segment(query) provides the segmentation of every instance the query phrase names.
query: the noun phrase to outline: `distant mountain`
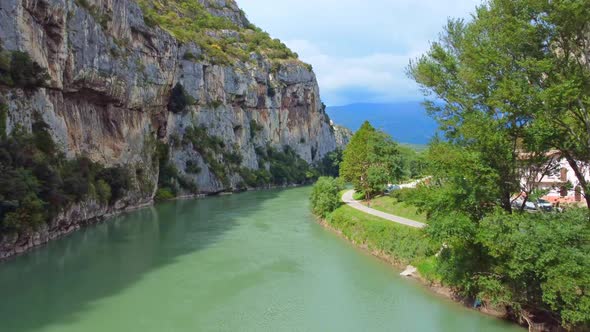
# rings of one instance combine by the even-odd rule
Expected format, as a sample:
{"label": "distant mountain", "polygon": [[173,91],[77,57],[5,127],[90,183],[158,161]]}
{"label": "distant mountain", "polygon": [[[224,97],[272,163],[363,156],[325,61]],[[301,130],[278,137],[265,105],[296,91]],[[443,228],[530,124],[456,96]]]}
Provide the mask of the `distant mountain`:
{"label": "distant mountain", "polygon": [[389,134],[398,142],[421,145],[427,144],[435,133],[437,128],[436,122],[427,115],[426,111],[420,102],[405,102],[403,103],[381,104],[353,104],[344,106],[328,107],[327,111],[332,120],[336,123],[356,131],[365,120],[368,120],[374,127],[382,130]]}

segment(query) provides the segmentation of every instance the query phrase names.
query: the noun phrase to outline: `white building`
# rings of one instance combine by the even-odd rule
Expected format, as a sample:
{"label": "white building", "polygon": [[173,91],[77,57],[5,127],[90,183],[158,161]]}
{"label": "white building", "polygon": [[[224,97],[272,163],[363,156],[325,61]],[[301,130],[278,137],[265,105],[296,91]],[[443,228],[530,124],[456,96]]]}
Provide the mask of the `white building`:
{"label": "white building", "polygon": [[[566,203],[579,202],[583,201],[583,191],[573,169],[566,159],[562,157],[559,151],[552,151],[547,155],[552,157],[551,172],[547,175],[542,176],[538,175],[535,181],[535,189],[548,190],[550,191],[544,198],[553,202],[562,202]],[[583,173],[586,180],[590,182],[590,165],[579,163],[579,168]],[[527,184],[528,179],[524,175],[520,182],[524,189]]]}

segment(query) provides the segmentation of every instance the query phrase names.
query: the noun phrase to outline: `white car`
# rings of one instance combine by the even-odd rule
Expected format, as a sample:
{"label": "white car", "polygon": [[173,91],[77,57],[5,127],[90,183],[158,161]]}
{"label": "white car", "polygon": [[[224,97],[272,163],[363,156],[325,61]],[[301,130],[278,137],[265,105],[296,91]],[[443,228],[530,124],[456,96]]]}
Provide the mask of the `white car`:
{"label": "white car", "polygon": [[[537,210],[537,206],[532,202],[528,201],[525,203],[524,210],[532,211],[536,211]],[[514,200],[512,204],[513,208],[520,209],[521,209],[524,200],[521,198]]]}
{"label": "white car", "polygon": [[538,209],[546,212],[550,212],[553,210],[553,206],[549,201],[542,199],[537,199],[535,203]]}

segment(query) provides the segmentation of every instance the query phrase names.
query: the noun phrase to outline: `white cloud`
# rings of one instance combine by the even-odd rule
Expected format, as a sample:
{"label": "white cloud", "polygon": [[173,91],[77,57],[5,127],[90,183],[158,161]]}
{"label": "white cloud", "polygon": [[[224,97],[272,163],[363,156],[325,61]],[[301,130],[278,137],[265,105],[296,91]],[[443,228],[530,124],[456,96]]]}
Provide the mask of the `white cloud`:
{"label": "white cloud", "polygon": [[238,0],[252,22],[266,30],[272,35],[281,39],[301,56],[303,60],[313,65],[319,81],[323,99],[330,105],[354,102],[408,100],[422,98],[415,84],[406,76],[405,70],[410,60],[417,57],[427,50],[430,41],[436,39],[448,17],[467,17],[482,0],[297,0]]}
{"label": "white cloud", "polygon": [[[423,50],[402,54],[378,53],[356,57],[332,56],[325,53],[317,46],[306,40],[285,41],[288,46],[300,54],[302,60],[313,65],[316,74],[320,83],[323,98],[330,105],[337,105],[355,102],[384,102],[394,100],[415,99],[418,94],[417,86],[406,77],[405,71],[410,59],[419,56]],[[346,92],[357,90],[358,94],[350,96]],[[357,100],[359,93],[366,96],[364,100]]]}

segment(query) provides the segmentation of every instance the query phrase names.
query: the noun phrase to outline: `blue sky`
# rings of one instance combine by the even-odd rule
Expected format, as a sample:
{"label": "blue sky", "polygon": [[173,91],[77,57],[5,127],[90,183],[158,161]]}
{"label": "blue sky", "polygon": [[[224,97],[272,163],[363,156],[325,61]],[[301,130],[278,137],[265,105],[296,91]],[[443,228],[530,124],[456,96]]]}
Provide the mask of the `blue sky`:
{"label": "blue sky", "polygon": [[414,82],[406,77],[405,70],[410,60],[416,58],[427,50],[430,42],[436,39],[449,17],[469,18],[481,0],[236,0],[252,22],[267,31],[274,37],[279,38],[300,55],[301,59],[312,64],[317,75],[323,100],[329,106],[363,102],[388,102],[422,100],[422,96]]}

